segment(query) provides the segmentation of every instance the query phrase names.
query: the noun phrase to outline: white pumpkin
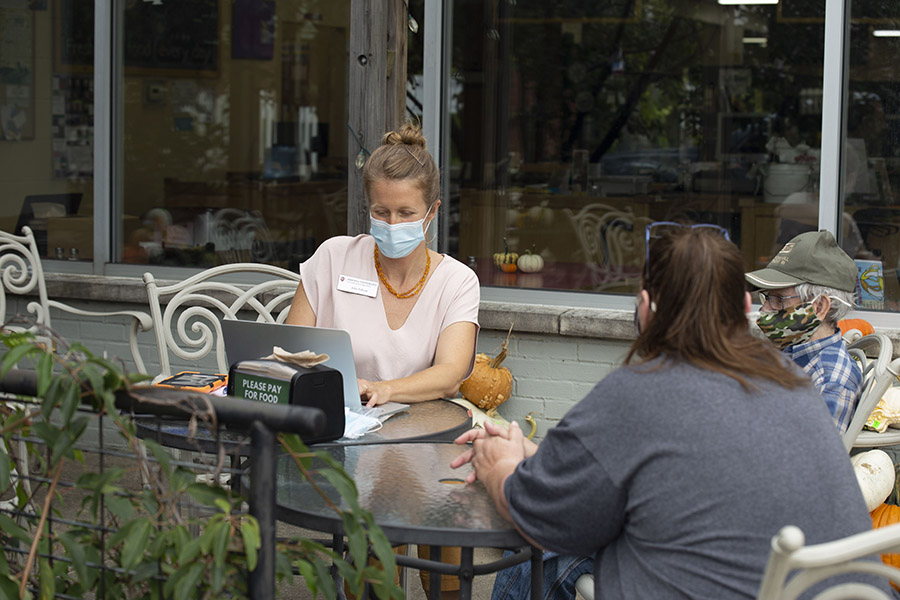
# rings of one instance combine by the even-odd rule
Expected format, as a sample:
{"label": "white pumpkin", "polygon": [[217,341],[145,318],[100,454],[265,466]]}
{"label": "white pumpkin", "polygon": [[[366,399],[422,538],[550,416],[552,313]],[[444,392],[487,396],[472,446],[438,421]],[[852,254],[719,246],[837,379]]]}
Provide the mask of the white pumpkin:
{"label": "white pumpkin", "polygon": [[549,200],[544,200],[539,204],[528,209],[527,213],[534,225],[544,225],[548,226],[553,224],[554,216],[553,210],[549,206]]}
{"label": "white pumpkin", "polygon": [[889,455],[883,451],[876,449],[854,455],[851,460],[859,484],[869,512],[881,505],[890,494],[894,487],[895,479],[895,470],[894,465]]}
{"label": "white pumpkin", "polygon": [[525,273],[535,273],[541,271],[544,265],[544,259],[538,254],[533,254],[530,250],[526,250],[526,254],[520,255],[517,261],[517,266],[519,270]]}

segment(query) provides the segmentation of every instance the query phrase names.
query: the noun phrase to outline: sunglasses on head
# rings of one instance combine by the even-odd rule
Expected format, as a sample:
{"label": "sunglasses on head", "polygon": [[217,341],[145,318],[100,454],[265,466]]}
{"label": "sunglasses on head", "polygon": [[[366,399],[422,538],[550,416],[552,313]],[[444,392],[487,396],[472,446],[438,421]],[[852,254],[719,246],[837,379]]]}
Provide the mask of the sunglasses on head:
{"label": "sunglasses on head", "polygon": [[705,223],[693,224],[685,224],[669,221],[659,221],[648,224],[645,229],[645,276],[649,276],[649,251],[651,240],[661,238],[666,232],[682,228],[697,229],[701,228],[708,229],[721,233],[727,241],[731,241],[728,231],[724,228],[718,225]]}

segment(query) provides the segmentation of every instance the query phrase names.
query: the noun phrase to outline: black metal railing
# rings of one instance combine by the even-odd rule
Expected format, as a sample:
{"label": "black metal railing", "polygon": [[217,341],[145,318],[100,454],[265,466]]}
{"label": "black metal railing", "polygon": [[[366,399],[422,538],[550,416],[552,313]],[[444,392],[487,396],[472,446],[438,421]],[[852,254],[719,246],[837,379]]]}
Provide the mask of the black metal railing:
{"label": "black metal railing", "polygon": [[[160,457],[140,449],[137,439],[115,435],[121,426],[112,416],[100,414],[88,406],[79,406],[70,419],[74,423],[87,416],[95,428],[80,437],[72,449],[80,461],[69,461],[54,473],[36,473],[40,468],[29,468],[30,462],[40,466],[51,464],[50,457],[59,450],[47,443],[46,436],[14,433],[7,437],[6,449],[15,466],[14,479],[28,485],[8,487],[42,491],[32,494],[24,508],[17,498],[6,497],[0,513],[45,540],[31,549],[13,536],[3,536],[6,561],[40,562],[43,568],[66,570],[93,569],[98,575],[94,598],[120,597],[113,587],[104,583],[112,572],[121,577],[123,569],[108,562],[104,553],[118,534],[116,493],[102,495],[95,519],[77,504],[86,477],[104,477],[113,469],[124,469],[132,474],[131,486],[148,486],[149,465],[159,466]],[[326,425],[323,411],[309,407],[264,404],[259,402],[144,386],[117,393],[114,407],[130,416],[150,415],[144,419],[157,423],[156,436],[166,417],[176,417],[193,428],[206,432],[207,437],[197,436],[195,460],[183,460],[176,454],[161,458],[170,466],[189,470],[216,483],[224,481],[229,484],[229,493],[245,492],[250,514],[258,521],[260,543],[255,567],[247,573],[247,594],[252,600],[275,597],[276,552],[275,541],[275,493],[276,433],[295,433],[303,437],[318,435]],[[25,370],[11,370],[0,381],[0,402],[8,418],[27,411],[31,432],[43,420],[60,418],[41,414],[36,372]],[[73,560],[66,544],[72,532],[89,532],[100,546],[79,560]],[[161,571],[146,578],[161,590],[169,578]],[[79,597],[58,588],[52,592],[56,598]],[[250,485],[241,490],[241,483],[249,468]],[[180,509],[184,511],[198,510],[188,502]],[[43,589],[30,589],[35,596],[48,592]],[[146,438],[153,440],[152,426]],[[47,574],[42,572],[41,587]]]}

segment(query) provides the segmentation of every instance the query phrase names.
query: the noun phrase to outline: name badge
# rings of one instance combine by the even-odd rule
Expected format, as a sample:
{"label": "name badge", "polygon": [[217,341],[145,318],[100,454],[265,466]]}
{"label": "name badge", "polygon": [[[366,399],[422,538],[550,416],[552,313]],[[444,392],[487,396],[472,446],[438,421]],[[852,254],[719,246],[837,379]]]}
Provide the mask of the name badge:
{"label": "name badge", "polygon": [[349,276],[339,275],[337,289],[340,291],[367,296],[372,298],[376,297],[378,288],[378,282],[366,280]]}

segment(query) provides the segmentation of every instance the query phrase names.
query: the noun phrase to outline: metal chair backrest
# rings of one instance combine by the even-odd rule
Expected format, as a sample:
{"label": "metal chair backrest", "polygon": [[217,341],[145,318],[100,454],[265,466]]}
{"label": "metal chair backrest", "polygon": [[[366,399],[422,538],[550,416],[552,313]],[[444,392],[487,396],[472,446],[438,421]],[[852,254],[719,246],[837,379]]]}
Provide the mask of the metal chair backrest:
{"label": "metal chair backrest", "polygon": [[[792,600],[798,598],[810,588],[832,576],[857,574],[881,577],[896,584],[900,584],[900,569],[880,561],[865,560],[869,557],[881,554],[900,552],[900,523],[890,526],[849,536],[835,541],[806,546],[804,533],[795,526],[785,526],[773,538],[768,562],[757,596],[757,600]],[[820,590],[816,598],[853,598],[859,600],[887,600],[894,597],[885,591],[889,588],[886,581],[883,590],[870,583],[871,577],[864,581],[848,581],[845,577],[838,582],[830,583],[825,591]]]}
{"label": "metal chair backrest", "polygon": [[33,233],[27,225],[22,228],[23,236],[16,235],[0,230],[0,314],[5,324],[13,315],[7,314],[8,306],[7,294],[27,296],[36,296],[36,300],[27,303],[26,309],[33,318],[35,324],[50,327],[49,303],[40,255]]}
{"label": "metal chair backrest", "polygon": [[591,261],[601,264],[616,266],[641,266],[644,259],[644,228],[651,220],[645,217],[637,217],[630,207],[624,210],[597,203],[584,206],[576,214],[569,210],[565,211],[571,220],[586,261]]}
{"label": "metal chair backrest", "polygon": [[585,262],[590,285],[597,288],[609,285],[629,284],[640,280],[640,268],[643,264],[645,249],[645,227],[653,221],[647,217],[636,216],[631,208],[621,209],[598,203],[593,203],[585,206],[576,213],[569,209],[563,209],[571,223],[580,247],[580,256]]}
{"label": "metal chair backrest", "polygon": [[[872,333],[856,340],[848,345],[848,351],[859,363],[863,371],[863,381],[859,399],[850,423],[842,438],[848,452],[854,446],[868,418],[886,391],[896,379],[900,366],[900,359],[892,362],[893,348],[892,343],[886,335],[878,333]],[[875,358],[869,358],[869,354],[875,354]]]}
{"label": "metal chair backrest", "polygon": [[40,252],[32,230],[27,226],[22,226],[22,236],[0,231],[0,317],[5,325],[14,315],[8,314],[8,295],[17,295],[35,298],[26,303],[27,318],[31,323],[13,324],[8,327],[14,330],[28,330],[40,335],[40,328],[51,328],[51,309],[58,310],[81,317],[95,317],[102,320],[111,317],[127,317],[130,321],[129,345],[136,369],[142,373],[146,372],[138,349],[137,335],[139,331],[148,331],[152,325],[150,315],[139,311],[89,311],[76,308],[48,297]]}
{"label": "metal chair backrest", "polygon": [[[189,361],[199,360],[215,351],[218,372],[227,373],[228,367],[219,319],[253,318],[257,321],[283,323],[287,317],[294,294],[301,280],[299,273],[271,265],[254,263],[234,263],[213,267],[177,283],[160,286],[151,272],[145,273],[143,277],[146,287],[159,358],[159,379],[172,375],[170,354]],[[251,284],[231,283],[236,275],[253,275],[264,280]]]}
{"label": "metal chair backrest", "polygon": [[[89,311],[78,309],[48,297],[41,256],[33,231],[27,225],[21,227],[22,236],[0,231],[0,320],[0,325],[11,331],[28,331],[50,348],[51,309],[63,311],[77,316],[104,319],[108,317],[126,317],[130,319],[129,345],[136,368],[141,373],[146,372],[137,345],[137,335],[139,331],[147,331],[151,326],[150,315],[137,311]],[[29,468],[25,441],[20,439],[17,443],[17,451],[12,456],[14,467],[12,473],[15,477],[22,477],[26,494],[31,495]],[[35,298],[26,302],[26,315],[9,314],[9,295]],[[0,501],[0,510],[13,510],[17,502],[13,500]],[[12,441],[0,441],[0,453],[10,456],[8,444]],[[6,401],[7,408],[23,407],[23,404]],[[20,317],[21,323],[13,319]]]}

